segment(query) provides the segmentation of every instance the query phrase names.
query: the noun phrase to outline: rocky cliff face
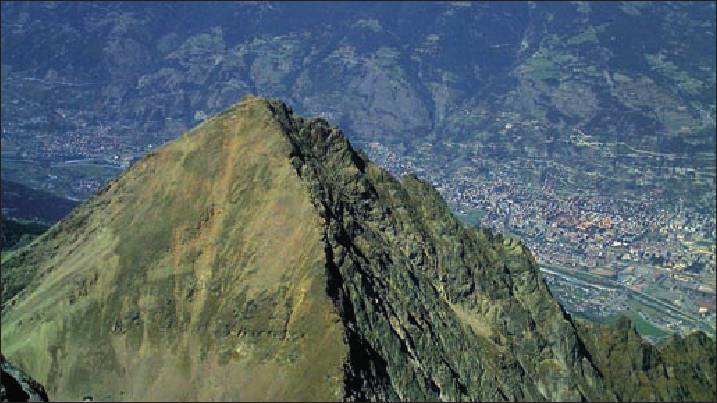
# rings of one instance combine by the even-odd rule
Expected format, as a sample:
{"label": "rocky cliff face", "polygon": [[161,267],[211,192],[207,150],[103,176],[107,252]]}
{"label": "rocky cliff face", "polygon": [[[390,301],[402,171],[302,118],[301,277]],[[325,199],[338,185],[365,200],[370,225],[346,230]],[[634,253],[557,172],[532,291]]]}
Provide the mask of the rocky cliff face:
{"label": "rocky cliff face", "polygon": [[[612,372],[615,349],[641,355],[647,349],[635,333],[626,339],[593,337],[589,326],[575,323],[552,298],[529,251],[523,245],[459,223],[434,189],[414,176],[395,179],[352,148],[340,131],[321,119],[304,120],[280,102],[248,98],[141,161],[40,238],[3,261],[3,349],[47,385],[50,395],[73,400],[87,394],[106,399],[131,399],[458,400],[596,400],[641,399],[648,395],[629,392],[633,386],[650,387],[663,379],[649,375],[653,365],[633,366],[620,373]],[[676,351],[691,352],[664,368],[691,368],[702,381],[687,386],[679,376],[666,374],[679,393],[655,394],[654,399],[693,399],[714,395],[714,350],[703,336],[674,341]],[[712,358],[697,365],[694,359],[701,354]]]}
{"label": "rocky cliff face", "polygon": [[694,333],[684,338],[673,336],[657,347],[644,342],[626,318],[622,318],[614,325],[608,326],[578,321],[579,331],[593,355],[595,364],[605,376],[606,383],[615,393],[619,400],[628,401],[711,401],[715,399],[715,342],[703,333]]}
{"label": "rocky cliff face", "polygon": [[323,221],[330,294],[338,304],[351,351],[347,363],[345,378],[347,397],[363,400],[436,400],[516,400],[548,399],[552,400],[607,399],[614,396],[603,385],[572,325],[549,294],[528,251],[522,246],[464,227],[452,215],[436,191],[412,175],[398,181],[354,151],[339,131],[321,120],[307,122],[296,118],[282,105],[270,105],[292,143],[291,158],[298,175],[307,183],[313,202]]}

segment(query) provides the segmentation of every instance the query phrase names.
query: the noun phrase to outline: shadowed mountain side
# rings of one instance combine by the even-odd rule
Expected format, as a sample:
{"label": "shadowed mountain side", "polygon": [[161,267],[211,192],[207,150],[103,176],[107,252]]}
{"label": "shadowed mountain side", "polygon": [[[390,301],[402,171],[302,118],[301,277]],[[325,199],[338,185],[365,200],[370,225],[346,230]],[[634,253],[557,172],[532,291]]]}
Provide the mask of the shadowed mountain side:
{"label": "shadowed mountain side", "polygon": [[41,224],[18,221],[8,218],[4,216],[0,216],[0,250],[6,250],[18,247],[30,242],[35,237],[43,233],[48,228]]}
{"label": "shadowed mountain side", "polygon": [[3,214],[15,219],[34,221],[50,225],[58,221],[67,215],[78,203],[72,200],[66,199],[39,189],[33,189],[16,182],[2,178],[0,185],[0,199],[3,210]]}
{"label": "shadowed mountain side", "polygon": [[673,336],[657,346],[644,342],[634,327],[626,317],[622,317],[616,324],[608,326],[584,321],[577,321],[579,330],[590,350],[598,367],[606,377],[606,382],[617,395],[620,400],[629,401],[713,401],[715,397],[715,362],[717,352],[714,341],[701,332],[694,333],[684,338]]}
{"label": "shadowed mountain side", "polygon": [[36,401],[49,401],[43,386],[39,384],[33,379],[29,377],[21,371],[5,360],[4,356],[0,353],[0,402],[13,402]]}

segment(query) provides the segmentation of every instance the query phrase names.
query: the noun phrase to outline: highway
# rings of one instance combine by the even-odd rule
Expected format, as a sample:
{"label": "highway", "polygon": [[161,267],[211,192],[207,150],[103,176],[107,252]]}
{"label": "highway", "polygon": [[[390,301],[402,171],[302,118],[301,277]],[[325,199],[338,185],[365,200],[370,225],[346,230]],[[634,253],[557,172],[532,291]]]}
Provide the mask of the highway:
{"label": "highway", "polygon": [[[576,272],[572,270],[553,266],[541,266],[540,271],[555,276],[561,277],[576,284],[602,289],[620,289],[626,292],[628,296],[643,304],[651,307],[670,316],[694,323],[701,329],[709,333],[714,334],[714,330],[707,325],[697,316],[686,312],[672,304],[663,300],[629,288],[619,282],[605,278],[596,276],[586,272]],[[576,277],[576,273],[580,276],[595,280],[594,283]]]}

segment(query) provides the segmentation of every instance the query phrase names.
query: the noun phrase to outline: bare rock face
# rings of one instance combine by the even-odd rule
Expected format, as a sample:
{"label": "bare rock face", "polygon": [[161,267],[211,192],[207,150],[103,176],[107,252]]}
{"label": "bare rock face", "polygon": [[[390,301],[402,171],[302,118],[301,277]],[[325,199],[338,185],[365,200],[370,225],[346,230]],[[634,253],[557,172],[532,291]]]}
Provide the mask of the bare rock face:
{"label": "bare rock face", "polygon": [[[413,175],[396,179],[354,149],[340,131],[322,119],[303,119],[281,102],[250,96],[132,166],[64,220],[2,262],[2,342],[5,353],[33,374],[59,399],[77,400],[89,395],[104,400],[264,400],[555,401],[667,399],[693,400],[713,395],[715,361],[696,358],[715,355],[703,336],[672,342],[671,352],[646,351],[638,334],[616,329],[630,337],[591,337],[588,329],[575,323],[551,295],[529,250],[523,244],[459,223],[436,190]],[[690,367],[697,382],[671,375],[670,387],[680,393],[640,394],[625,391],[661,387],[662,378],[652,374],[662,369],[674,373]],[[650,362],[641,366],[616,367],[611,363],[624,357],[644,357]]]}
{"label": "bare rock face", "polygon": [[0,353],[0,401],[5,402],[22,402],[26,401],[35,402],[48,402],[48,397],[43,386],[7,361],[4,356]]}

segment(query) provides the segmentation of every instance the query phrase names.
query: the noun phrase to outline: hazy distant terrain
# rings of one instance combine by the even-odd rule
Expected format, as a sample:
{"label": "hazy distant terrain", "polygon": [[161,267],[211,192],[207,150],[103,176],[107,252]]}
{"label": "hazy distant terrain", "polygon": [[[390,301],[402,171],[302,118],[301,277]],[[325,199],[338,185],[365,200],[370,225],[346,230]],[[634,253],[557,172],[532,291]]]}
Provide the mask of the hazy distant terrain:
{"label": "hazy distant terrain", "polygon": [[[322,115],[345,128],[351,138],[397,146],[409,156],[420,142],[436,142],[435,154],[451,156],[442,141],[494,143],[509,124],[517,130],[504,134],[514,142],[515,150],[499,150],[502,155],[537,153],[573,168],[601,166],[607,176],[623,176],[622,170],[645,165],[627,155],[633,147],[644,153],[675,153],[680,165],[704,171],[714,164],[715,90],[714,3],[548,3],[362,3],[340,4],[294,3],[81,3],[35,3],[5,2],[2,6],[2,135],[4,155],[53,160],[126,157],[171,139],[206,116],[223,109],[247,93],[282,97],[308,115]],[[603,146],[581,155],[558,143],[574,136]],[[99,182],[87,189],[72,181],[79,196],[99,186]],[[23,180],[43,185],[43,181],[27,173]],[[73,173],[59,170],[61,176],[73,177]]]}
{"label": "hazy distant terrain", "polygon": [[19,183],[12,181],[3,179],[0,188],[1,201],[3,214],[11,216],[22,220],[38,222],[44,224],[52,224],[64,217],[77,205],[76,201],[62,198],[45,191],[33,189]]}
{"label": "hazy distant terrain", "polygon": [[[2,180],[82,201],[138,158],[248,94],[280,97],[306,116],[320,116],[341,127],[354,144],[393,174],[413,172],[435,186],[462,220],[521,238],[535,253],[541,265],[559,268],[571,278],[552,277],[551,286],[568,311],[604,322],[627,310],[645,335],[660,339],[673,332],[715,329],[716,139],[715,2],[518,2],[266,3],[262,2],[172,3],[76,3],[2,2]],[[593,285],[609,280],[614,287],[606,291],[579,283],[587,279]]]}

